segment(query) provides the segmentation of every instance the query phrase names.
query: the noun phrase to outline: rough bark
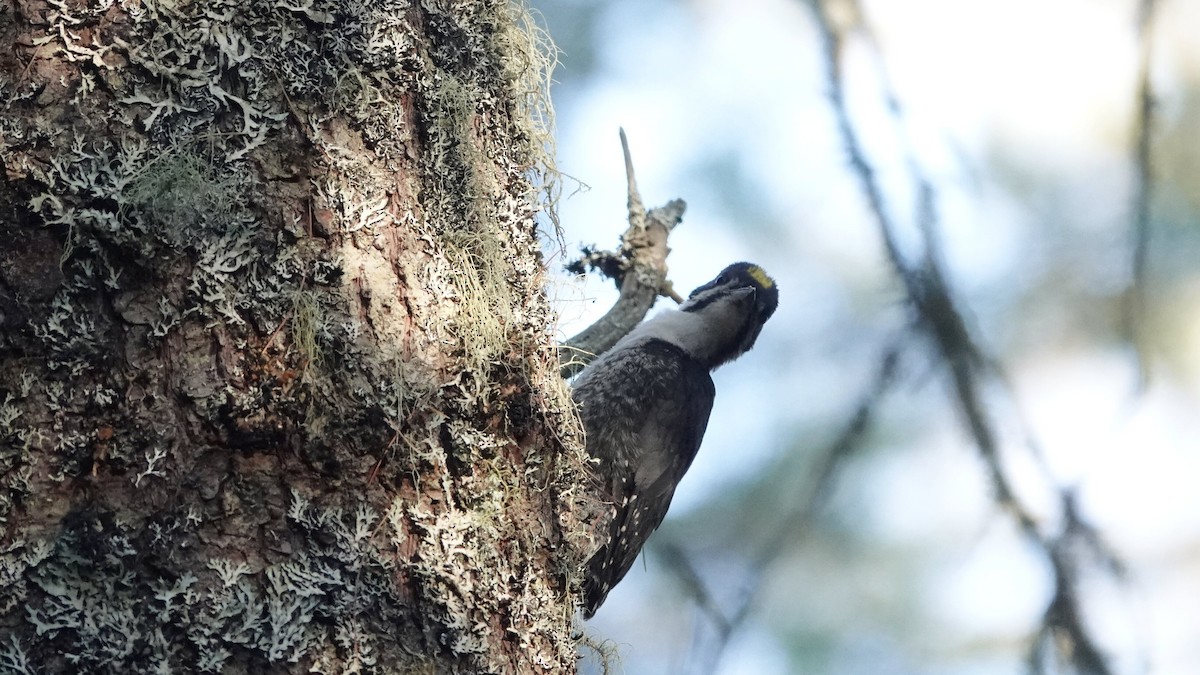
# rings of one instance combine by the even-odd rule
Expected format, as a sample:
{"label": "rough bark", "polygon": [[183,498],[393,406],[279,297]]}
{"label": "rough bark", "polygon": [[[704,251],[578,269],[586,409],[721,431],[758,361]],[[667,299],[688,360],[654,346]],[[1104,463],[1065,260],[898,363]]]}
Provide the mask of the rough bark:
{"label": "rough bark", "polygon": [[534,218],[544,163],[538,101],[544,61],[522,11],[503,2],[385,1],[143,3],[20,0],[0,7],[0,500],[0,667],[15,672],[573,672],[572,583],[586,544],[582,446],[551,341]]}

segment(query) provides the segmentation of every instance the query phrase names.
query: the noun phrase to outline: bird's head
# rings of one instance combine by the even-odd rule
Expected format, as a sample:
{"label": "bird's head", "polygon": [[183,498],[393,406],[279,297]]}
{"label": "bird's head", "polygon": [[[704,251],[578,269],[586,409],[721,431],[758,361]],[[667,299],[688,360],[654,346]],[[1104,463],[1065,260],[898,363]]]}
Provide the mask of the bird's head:
{"label": "bird's head", "polygon": [[753,347],[762,327],[778,307],[778,289],[773,279],[760,267],[751,263],[739,262],[726,267],[715,279],[695,289],[678,310],[700,317],[716,348],[712,350],[711,362],[713,367],[735,359]]}

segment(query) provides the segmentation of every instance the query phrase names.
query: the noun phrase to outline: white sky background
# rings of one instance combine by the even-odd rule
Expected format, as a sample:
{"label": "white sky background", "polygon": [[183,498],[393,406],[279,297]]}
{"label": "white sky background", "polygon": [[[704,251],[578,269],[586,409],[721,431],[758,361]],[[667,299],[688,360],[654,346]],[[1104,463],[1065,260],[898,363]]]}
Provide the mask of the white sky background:
{"label": "white sky background", "polygon": [[[1045,503],[1047,479],[1077,487],[1082,512],[1131,567],[1129,589],[1088,588],[1096,635],[1116,653],[1119,672],[1189,675],[1200,671],[1200,447],[1200,324],[1178,340],[1184,372],[1160,372],[1140,397],[1129,351],[1081,328],[1072,306],[1019,306],[1021,291],[1058,274],[1101,299],[1118,292],[1127,279],[1131,141],[1137,56],[1134,3],[1105,0],[877,0],[864,3],[904,116],[900,126],[880,103],[878,63],[861,45],[847,53],[846,84],[854,121],[887,190],[892,215],[911,233],[912,198],[903,154],[909,148],[937,188],[947,266],[978,337],[1004,361],[1014,389],[1002,404],[1020,411],[1046,456],[1043,470],[1010,429],[1005,450],[1025,498]],[[570,257],[582,242],[610,248],[625,225],[625,187],[617,127],[628,132],[643,197],[649,207],[682,196],[690,208],[672,239],[671,279],[684,294],[736,259],[758,261],[780,282],[781,305],[753,352],[717,374],[718,400],[701,453],[677,494],[672,515],[684,514],[794,445],[789,430],[821,419],[844,420],[871,376],[883,341],[906,324],[903,296],[889,269],[836,133],[825,92],[817,35],[804,4],[793,0],[715,0],[593,3],[545,0],[547,15],[595,6],[596,72],[583,82],[568,69],[556,71],[559,168],[591,186],[559,205]],[[940,376],[931,374],[890,400],[885,423],[908,427],[894,452],[879,452],[836,497],[860,510],[863,528],[885,546],[921,548],[937,562],[913,578],[872,577],[866,561],[846,561],[848,595],[833,612],[815,611],[829,590],[805,588],[805,580],[778,578],[722,661],[721,674],[790,672],[785,649],[761,624],[778,625],[797,605],[848,635],[830,673],[1015,673],[1050,586],[1043,561],[1024,546],[1008,519],[993,510],[973,449],[960,430]],[[678,672],[687,657],[694,616],[663,602],[662,577],[637,565],[588,629],[621,645],[625,673]],[[1162,116],[1172,115],[1180,87],[1200,69],[1200,2],[1160,1],[1154,74]],[[563,335],[572,335],[606,310],[616,296],[606,281],[577,286],[564,279],[555,286]],[[925,628],[893,637],[866,615],[877,600],[853,594],[865,596],[905,583],[918,591]],[[739,176],[755,193],[731,193],[705,171],[715,163]],[[1018,196],[996,167],[1039,185]],[[1200,290],[1192,291],[1180,313],[1200,317]]]}

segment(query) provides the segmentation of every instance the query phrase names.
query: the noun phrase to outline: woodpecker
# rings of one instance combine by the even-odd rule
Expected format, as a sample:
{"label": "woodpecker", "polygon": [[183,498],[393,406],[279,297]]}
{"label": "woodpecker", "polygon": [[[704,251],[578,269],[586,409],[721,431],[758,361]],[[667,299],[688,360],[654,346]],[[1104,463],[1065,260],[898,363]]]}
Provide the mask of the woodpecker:
{"label": "woodpecker", "polygon": [[740,261],[724,269],[715,279],[695,289],[678,309],[665,311],[644,322],[586,367],[573,382],[572,395],[578,406],[601,497],[616,510],[604,544],[587,562],[582,589],[584,618],[591,618],[614,586],[625,576],[649,537],[664,519],[676,488],[701,444],[715,396],[715,387],[709,372],[749,351],[778,304],[778,290],[773,280],[758,266]]}

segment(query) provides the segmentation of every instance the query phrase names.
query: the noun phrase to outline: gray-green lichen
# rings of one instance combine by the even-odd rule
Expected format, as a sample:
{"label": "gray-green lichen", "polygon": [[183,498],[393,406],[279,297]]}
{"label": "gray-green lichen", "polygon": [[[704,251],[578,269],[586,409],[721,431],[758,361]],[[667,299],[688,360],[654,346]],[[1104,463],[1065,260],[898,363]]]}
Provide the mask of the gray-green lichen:
{"label": "gray-green lichen", "polygon": [[[189,549],[196,545],[201,520],[196,514],[173,514],[152,519],[144,528],[131,528],[109,513],[70,513],[54,543],[18,544],[16,560],[26,567],[13,587],[42,595],[43,601],[26,607],[25,616],[38,636],[63,647],[44,667],[75,672],[219,672],[233,663],[295,663],[305,658],[314,663],[338,661],[338,646],[349,647],[339,664],[349,670],[376,665],[376,654],[391,651],[375,644],[382,637],[403,644],[407,626],[389,582],[395,564],[379,555],[371,541],[380,517],[364,504],[353,514],[317,509],[296,494],[285,513],[303,546],[291,552],[287,560],[255,570],[244,561],[221,558],[208,559],[203,570],[169,571],[190,555]],[[152,557],[159,574],[146,574],[145,557]]]}
{"label": "gray-green lichen", "polygon": [[21,47],[18,60],[0,56],[0,200],[15,253],[0,257],[0,279],[16,299],[5,312],[0,399],[0,584],[0,667],[19,672],[244,672],[268,667],[326,672],[562,672],[575,665],[571,593],[590,515],[577,425],[548,335],[551,318],[543,295],[535,216],[555,187],[549,153],[548,53],[524,9],[501,1],[86,2],[30,1],[0,21],[0,37]]}

